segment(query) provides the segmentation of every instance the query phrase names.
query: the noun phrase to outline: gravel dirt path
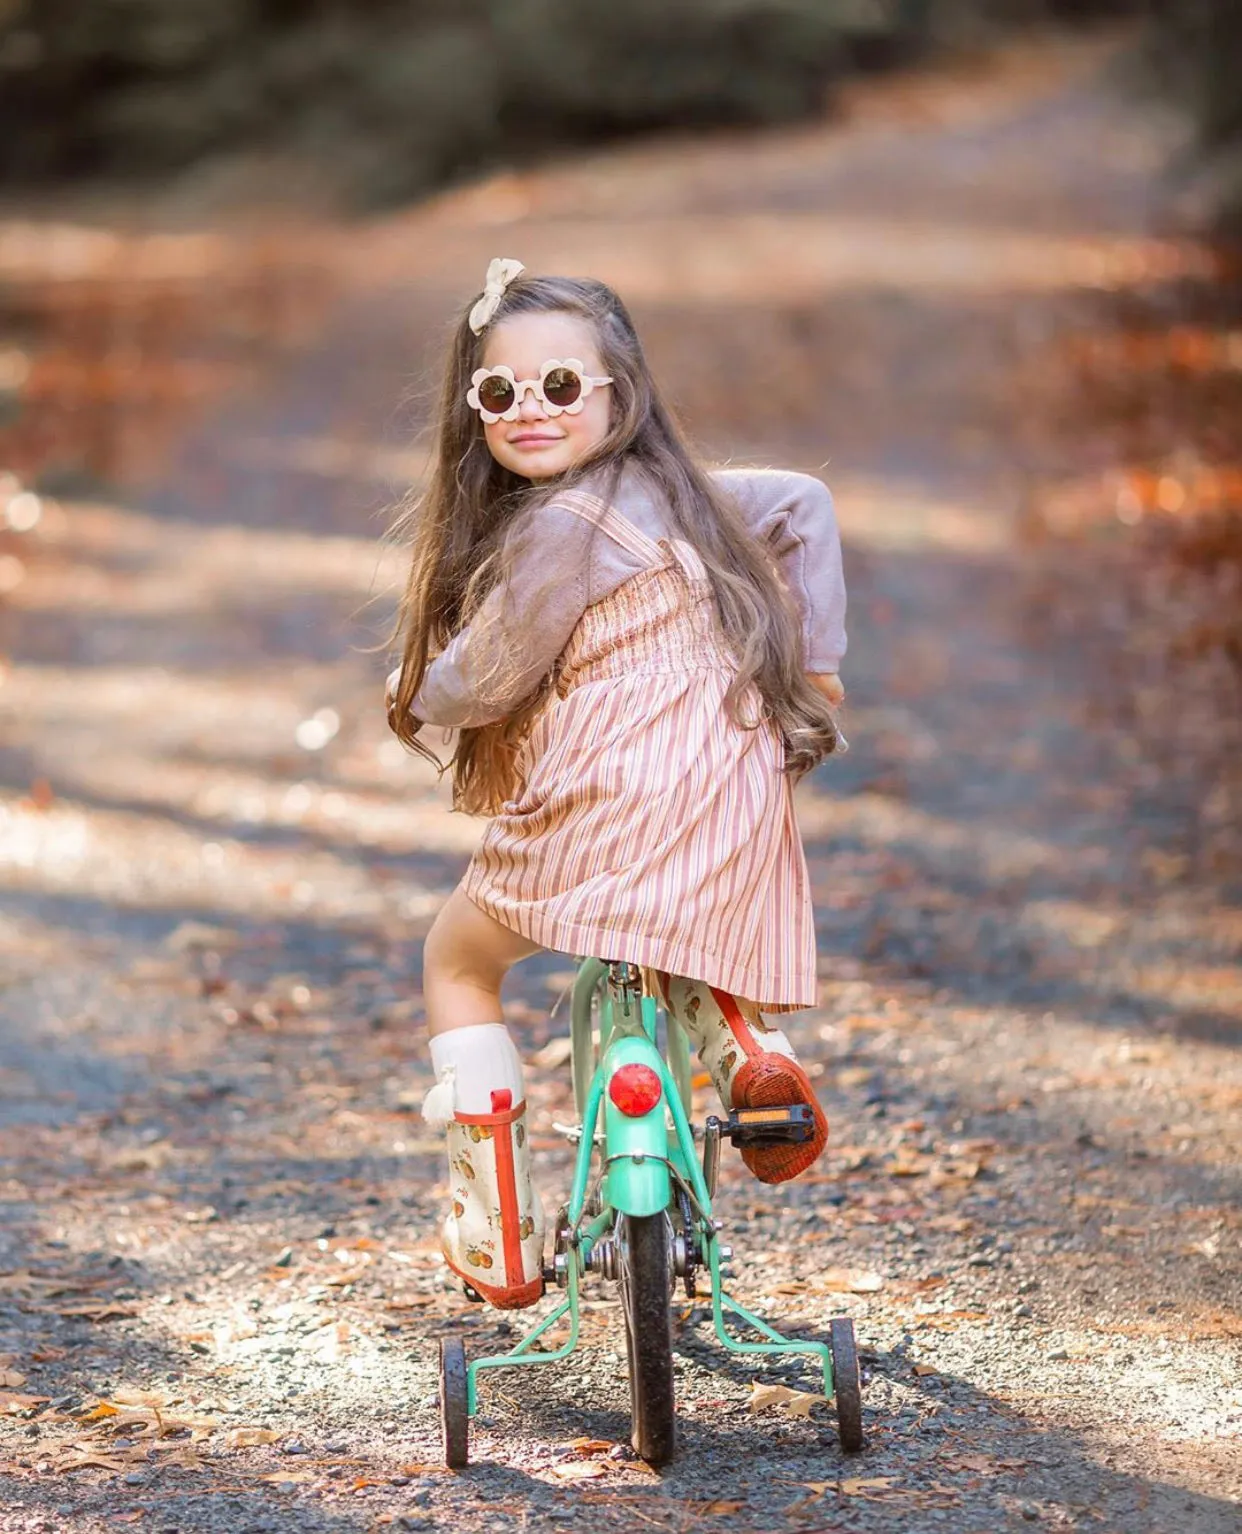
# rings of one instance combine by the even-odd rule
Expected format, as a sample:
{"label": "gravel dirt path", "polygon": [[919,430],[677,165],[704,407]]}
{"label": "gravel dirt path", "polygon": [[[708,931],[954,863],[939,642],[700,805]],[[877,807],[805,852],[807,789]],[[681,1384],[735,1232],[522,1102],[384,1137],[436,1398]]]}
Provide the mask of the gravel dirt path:
{"label": "gravel dirt path", "polygon": [[[1016,382],[1030,349],[1079,320],[1093,293],[1194,253],[1151,232],[1176,128],[1119,92],[1108,48],[1053,43],[974,70],[861,90],[846,120],[782,133],[639,145],[488,183],[361,229],[307,231],[328,294],[300,343],[174,441],[158,479],[129,500],[45,503],[0,619],[9,660],[0,691],[0,1194],[0,1530],[364,1531],[379,1528],[886,1531],[1236,1531],[1242,1494],[1238,1161],[1242,1099],[1242,921],[1227,870],[1187,858],[1188,798],[1109,718],[1090,613],[1048,624],[1057,548],[1033,551],[1017,535],[1031,461]],[[439,1468],[434,1339],[454,1331],[477,1353],[513,1335],[513,1320],[465,1303],[438,1259],[441,1150],[416,1113],[429,1078],[420,1031],[418,943],[479,833],[385,733],[378,643],[398,566],[375,548],[375,509],[419,466],[420,389],[448,312],[494,253],[605,276],[633,298],[657,367],[700,441],[716,453],[822,471],[839,499],[851,589],[849,752],[799,789],[819,915],[822,999],[792,1030],[823,1091],[835,1136],[821,1168],[784,1191],[759,1187],[729,1159],[722,1192],[740,1298],[810,1333],[848,1312],[864,1347],[866,1455],[840,1455],[829,1411],[749,1406],[755,1380],[811,1384],[798,1364],[752,1368],[716,1349],[701,1306],[675,1312],[681,1454],[659,1475],[627,1458],[623,1338],[611,1289],[592,1289],[582,1350],[546,1377],[521,1370],[489,1383],[467,1473]],[[514,973],[510,1016],[528,1053],[545,1201],[558,1202],[569,1164],[551,1127],[570,1099],[559,1051],[569,960],[547,955]]]}

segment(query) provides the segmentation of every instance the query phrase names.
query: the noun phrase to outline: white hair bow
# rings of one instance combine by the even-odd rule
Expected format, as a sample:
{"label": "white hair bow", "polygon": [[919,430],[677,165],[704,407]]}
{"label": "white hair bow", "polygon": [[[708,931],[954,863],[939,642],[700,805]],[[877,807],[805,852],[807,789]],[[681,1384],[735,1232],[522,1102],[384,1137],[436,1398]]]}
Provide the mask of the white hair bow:
{"label": "white hair bow", "polygon": [[470,311],[469,320],[470,327],[476,335],[480,334],[492,318],[498,307],[506,287],[513,280],[525,269],[522,263],[514,259],[494,258],[487,269],[483,293]]}

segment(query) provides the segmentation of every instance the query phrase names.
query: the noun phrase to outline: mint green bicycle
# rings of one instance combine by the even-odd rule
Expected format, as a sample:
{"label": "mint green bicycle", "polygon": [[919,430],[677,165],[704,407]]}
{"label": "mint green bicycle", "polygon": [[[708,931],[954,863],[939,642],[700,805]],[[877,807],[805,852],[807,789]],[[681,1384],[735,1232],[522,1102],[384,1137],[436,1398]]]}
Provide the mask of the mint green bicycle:
{"label": "mint green bicycle", "polygon": [[[835,1402],[840,1444],[849,1453],[863,1448],[861,1382],[852,1319],[833,1318],[827,1341],[787,1339],[724,1292],[720,1264],[732,1255],[712,1210],[722,1138],[743,1145],[760,1139],[805,1140],[813,1134],[812,1111],[805,1106],[736,1110],[723,1119],[712,1115],[697,1138],[690,1121],[690,1047],[683,1030],[643,993],[640,970],[633,964],[587,959],[581,964],[572,992],[572,1065],[577,1124],[566,1132],[578,1147],[569,1201],[557,1215],[553,1261],[544,1274],[546,1286],[566,1291],[558,1304],[509,1352],[468,1362],[460,1338],[440,1341],[440,1401],[445,1461],[452,1468],[468,1464],[470,1419],[477,1413],[479,1376],[486,1370],[557,1363],[574,1351],[579,1339],[581,1283],[588,1272],[618,1282],[627,1339],[633,1448],[653,1466],[671,1461],[676,1443],[670,1300],[678,1279],[693,1299],[700,1274],[709,1279],[714,1325],[719,1342],[736,1354],[809,1354],[821,1364],[825,1398]],[[570,1334],[558,1347],[536,1349],[536,1345],[566,1316]],[[765,1339],[741,1341],[726,1326],[726,1313]],[[666,1056],[656,1044],[661,1015],[665,1021]]]}

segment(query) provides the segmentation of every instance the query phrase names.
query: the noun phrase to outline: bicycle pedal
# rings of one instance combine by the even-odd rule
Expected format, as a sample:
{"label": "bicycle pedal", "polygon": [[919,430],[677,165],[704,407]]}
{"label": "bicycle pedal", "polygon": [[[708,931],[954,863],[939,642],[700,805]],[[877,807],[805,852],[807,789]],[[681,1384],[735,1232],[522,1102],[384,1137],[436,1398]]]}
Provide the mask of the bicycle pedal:
{"label": "bicycle pedal", "polygon": [[801,1143],[811,1139],[815,1133],[814,1109],[805,1103],[799,1105],[733,1109],[725,1120],[718,1120],[720,1133],[738,1147],[774,1143]]}

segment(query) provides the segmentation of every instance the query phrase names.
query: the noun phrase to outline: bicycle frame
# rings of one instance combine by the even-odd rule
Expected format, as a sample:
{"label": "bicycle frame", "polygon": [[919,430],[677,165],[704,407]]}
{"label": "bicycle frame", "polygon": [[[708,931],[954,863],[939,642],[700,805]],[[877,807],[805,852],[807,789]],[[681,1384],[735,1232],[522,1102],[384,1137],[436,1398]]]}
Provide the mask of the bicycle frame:
{"label": "bicycle frame", "polygon": [[[565,1288],[565,1297],[509,1352],[471,1361],[467,1373],[468,1412],[476,1416],[478,1377],[483,1370],[558,1362],[573,1352],[579,1338],[581,1280],[600,1244],[607,1241],[617,1215],[651,1215],[667,1209],[675,1223],[688,1202],[693,1229],[684,1234],[697,1245],[698,1264],[710,1275],[713,1324],[719,1341],[738,1354],[805,1353],[821,1360],[825,1398],[833,1397],[832,1358],[826,1342],[789,1340],[723,1291],[720,1231],[690,1122],[690,1051],[684,1031],[666,1013],[667,1060],[657,1045],[660,1012],[654,999],[618,981],[618,973],[633,968],[588,958],[580,965],[572,994],[572,1062],[578,1146],[570,1194],[558,1235],[553,1280]],[[607,1096],[607,1085],[616,1068],[638,1062],[654,1070],[662,1083],[662,1099],[649,1113],[632,1119],[621,1113]],[[555,1350],[532,1352],[534,1344],[566,1316],[570,1335]],[[726,1312],[760,1334],[765,1341],[743,1341],[728,1332]],[[597,1144],[604,1153],[594,1189],[590,1185]]]}

